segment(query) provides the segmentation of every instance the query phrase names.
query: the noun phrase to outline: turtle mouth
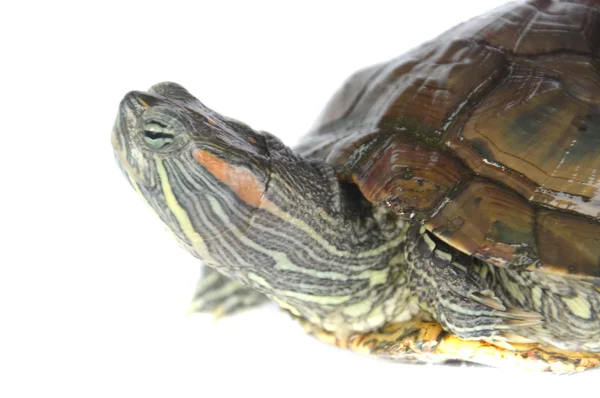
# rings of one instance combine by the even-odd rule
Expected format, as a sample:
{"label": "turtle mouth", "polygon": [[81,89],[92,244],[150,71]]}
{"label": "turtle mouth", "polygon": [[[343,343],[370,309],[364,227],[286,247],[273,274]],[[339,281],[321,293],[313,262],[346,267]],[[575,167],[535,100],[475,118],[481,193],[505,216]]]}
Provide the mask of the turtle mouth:
{"label": "turtle mouth", "polygon": [[144,171],[144,166],[147,161],[140,151],[134,139],[136,128],[143,112],[146,108],[144,105],[136,100],[136,96],[129,93],[121,102],[116,120],[113,127],[111,137],[111,142],[118,166],[132,185],[141,185],[150,188],[152,183]]}

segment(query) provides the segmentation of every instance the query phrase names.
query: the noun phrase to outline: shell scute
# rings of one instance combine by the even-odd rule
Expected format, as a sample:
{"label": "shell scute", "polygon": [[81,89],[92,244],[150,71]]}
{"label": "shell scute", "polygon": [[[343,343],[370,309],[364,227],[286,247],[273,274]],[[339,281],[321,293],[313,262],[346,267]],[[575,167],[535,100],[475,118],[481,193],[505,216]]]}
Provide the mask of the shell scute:
{"label": "shell scute", "polygon": [[540,258],[545,266],[558,272],[565,272],[569,274],[578,274],[594,276],[600,279],[600,223],[570,214],[565,214],[546,209],[539,209],[537,217],[536,232],[540,253]]}
{"label": "shell scute", "polygon": [[434,210],[438,203],[453,190],[456,185],[470,176],[470,172],[459,162],[453,157],[445,153],[435,151],[417,142],[403,139],[399,136],[394,136],[381,143],[378,149],[374,150],[368,160],[354,170],[351,178],[358,186],[365,197],[374,203],[384,203],[399,212],[404,213],[416,212],[427,213]]}
{"label": "shell scute", "polygon": [[511,3],[501,7],[485,15],[459,26],[457,34],[481,40],[492,46],[498,47],[515,54],[526,55],[545,54],[564,51],[586,54],[598,54],[600,43],[600,16],[597,9],[592,9],[584,4],[540,0],[516,5]]}
{"label": "shell scute", "polygon": [[[535,68],[524,64],[514,65],[508,77],[485,98],[474,111],[462,130],[463,145],[470,145],[481,157],[502,165],[534,182],[533,191],[520,192],[525,196],[539,203],[569,209],[576,209],[583,214],[597,217],[600,204],[600,119],[600,103],[592,102],[600,98],[600,76],[589,69],[592,65],[573,67],[570,62],[566,71],[556,64],[552,67],[538,63]],[[568,70],[586,71],[590,79],[584,89],[581,83],[576,81],[582,77],[571,78]],[[550,192],[563,193],[560,204],[555,203],[556,197]]]}
{"label": "shell scute", "polygon": [[514,192],[505,189],[490,181],[477,178],[471,181],[434,216],[425,222],[426,228],[446,242],[465,253],[493,263],[499,266],[528,266],[538,261],[534,230],[535,222],[535,212],[532,206]]}

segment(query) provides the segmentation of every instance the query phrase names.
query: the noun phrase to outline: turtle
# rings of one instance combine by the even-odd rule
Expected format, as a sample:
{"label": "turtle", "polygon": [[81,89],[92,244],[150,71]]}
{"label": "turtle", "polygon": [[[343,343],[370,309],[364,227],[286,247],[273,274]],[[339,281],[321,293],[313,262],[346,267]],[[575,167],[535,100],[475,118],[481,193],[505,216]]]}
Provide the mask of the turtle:
{"label": "turtle", "polygon": [[145,91],[130,91],[121,102],[111,138],[117,162],[127,179],[181,245],[202,262],[204,269],[191,305],[194,311],[227,315],[272,300],[301,323],[308,333],[327,343],[400,361],[435,363],[463,362],[539,371],[576,372],[600,366],[600,1],[535,0],[508,4],[459,25],[402,56],[355,72],[341,87],[298,146],[291,150],[277,137],[211,110],[178,83],[162,82]]}

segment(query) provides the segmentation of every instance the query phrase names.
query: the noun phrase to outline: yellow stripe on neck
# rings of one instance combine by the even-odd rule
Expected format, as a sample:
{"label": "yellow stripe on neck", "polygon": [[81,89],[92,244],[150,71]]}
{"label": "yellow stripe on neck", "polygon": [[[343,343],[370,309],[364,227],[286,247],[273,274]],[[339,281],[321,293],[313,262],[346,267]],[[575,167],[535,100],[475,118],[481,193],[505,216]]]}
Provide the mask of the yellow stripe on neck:
{"label": "yellow stripe on neck", "polygon": [[159,157],[155,156],[154,158],[158,175],[167,206],[174,215],[181,230],[190,242],[196,252],[202,259],[205,263],[212,264],[217,264],[210,255],[209,251],[202,238],[195,230],[191,221],[187,213],[178,202],[174,194],[166,171],[162,162]]}

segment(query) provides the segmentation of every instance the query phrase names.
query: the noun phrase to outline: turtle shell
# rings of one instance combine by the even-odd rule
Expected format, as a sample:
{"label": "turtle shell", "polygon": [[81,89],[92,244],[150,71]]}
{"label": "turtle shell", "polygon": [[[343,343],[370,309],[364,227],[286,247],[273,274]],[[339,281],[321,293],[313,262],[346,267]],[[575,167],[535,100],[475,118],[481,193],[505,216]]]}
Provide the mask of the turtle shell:
{"label": "turtle shell", "polygon": [[595,279],[600,278],[600,1],[567,2],[539,0],[526,3],[512,3],[462,24],[398,58],[360,71],[353,75],[335,95],[299,148],[304,155],[324,159],[336,168],[341,179],[355,183],[367,199],[415,217],[434,235],[460,251],[499,266],[529,269]]}

